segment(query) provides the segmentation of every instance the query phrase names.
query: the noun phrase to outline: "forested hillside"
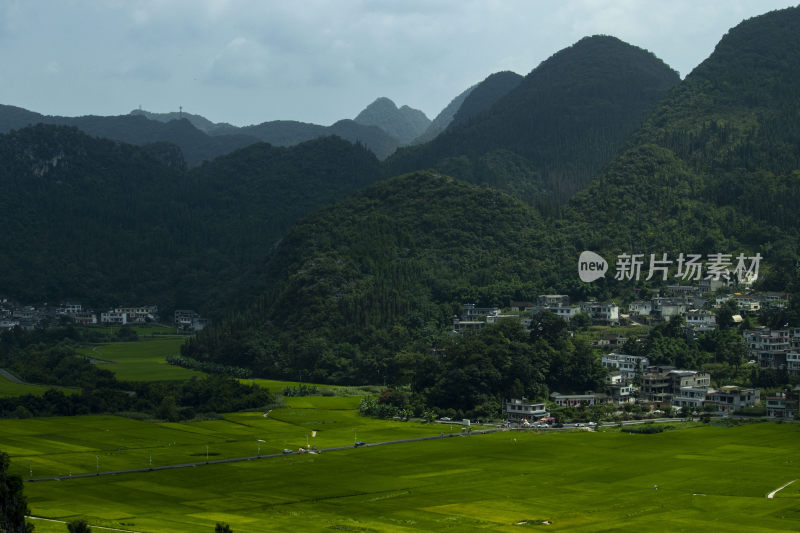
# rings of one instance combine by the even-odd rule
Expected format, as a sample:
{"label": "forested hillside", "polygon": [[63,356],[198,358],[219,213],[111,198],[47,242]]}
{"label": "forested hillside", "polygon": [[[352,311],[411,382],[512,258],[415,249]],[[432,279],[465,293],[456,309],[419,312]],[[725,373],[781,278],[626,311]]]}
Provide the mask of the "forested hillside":
{"label": "forested hillside", "polygon": [[[511,195],[486,186],[471,185],[435,172],[418,172],[379,183],[353,197],[308,218],[285,237],[266,270],[272,284],[257,306],[198,336],[185,350],[193,356],[249,366],[266,375],[289,378],[301,372],[313,379],[344,382],[387,381],[402,384],[426,375],[426,383],[413,385],[435,404],[479,405],[514,390],[537,394],[545,387],[588,387],[593,378],[574,369],[587,369],[586,348],[560,338],[519,338],[520,333],[495,327],[475,341],[455,341],[442,335],[463,302],[505,306],[510,299],[529,299],[542,292],[563,292],[578,298],[632,297],[636,282],[614,282],[613,273],[593,284],[580,283],[575,269],[579,252],[590,248],[612,258],[621,253],[761,253],[764,258],[761,286],[797,292],[798,226],[794,208],[800,184],[799,144],[800,104],[793,96],[800,58],[800,9],[792,8],[746,21],[725,35],[712,56],[677,86],[627,142],[627,149],[607,164],[606,169],[560,211],[540,211]],[[551,76],[590,57],[582,54],[563,65],[545,63],[529,76]],[[600,46],[625,50],[633,58],[649,55],[609,38],[599,38]],[[486,384],[483,396],[475,390],[456,400],[457,384],[477,381]],[[512,385],[506,378],[518,362],[523,365],[527,381]],[[669,85],[664,66],[649,60],[653,77]],[[599,111],[587,108],[585,115],[597,121],[598,136],[605,108],[601,97]],[[709,356],[696,349],[687,356],[696,364]],[[561,53],[569,57],[585,48],[591,39]],[[608,150],[583,139],[588,154]],[[786,314],[789,321],[799,320],[796,305]],[[588,82],[574,92],[590,94]],[[457,128],[438,139],[455,139]],[[542,143],[559,145],[558,134]],[[577,145],[554,153],[579,150]],[[563,116],[581,120],[574,112]],[[530,154],[545,147],[528,148]]]}
{"label": "forested hillside", "polygon": [[800,221],[796,208],[800,199],[800,104],[793,92],[800,76],[800,9],[790,8],[745,21],[730,31],[720,42],[712,55],[689,75],[656,110],[636,136],[632,146],[611,168],[574,199],[559,223],[560,230],[579,237],[575,245],[609,252],[666,253],[694,252],[699,253],[733,252],[744,249],[764,255],[768,273],[767,287],[781,288],[794,279]]}
{"label": "forested hillside", "polygon": [[386,161],[386,175],[392,175],[422,168],[433,168],[469,181],[504,188],[530,203],[550,207],[567,199],[586,184],[609,161],[618,154],[625,142],[670,88],[679,82],[678,74],[650,53],[608,36],[587,37],[554,55],[534,69],[517,86],[480,114],[461,124],[454,124],[430,143],[400,150]]}
{"label": "forested hillside", "polygon": [[182,306],[212,313],[243,299],[261,282],[260,266],[289,226],[309,212],[338,199],[378,179],[378,161],[368,150],[337,138],[323,138],[290,148],[277,148],[259,143],[187,172],[178,149],[170,144],[159,144],[141,147],[90,137],[73,128],[39,125],[0,136],[0,207],[7,221],[0,245],[0,266],[3,271],[0,294],[27,302],[56,302],[65,298],[78,299],[87,305],[158,304],[164,312]]}

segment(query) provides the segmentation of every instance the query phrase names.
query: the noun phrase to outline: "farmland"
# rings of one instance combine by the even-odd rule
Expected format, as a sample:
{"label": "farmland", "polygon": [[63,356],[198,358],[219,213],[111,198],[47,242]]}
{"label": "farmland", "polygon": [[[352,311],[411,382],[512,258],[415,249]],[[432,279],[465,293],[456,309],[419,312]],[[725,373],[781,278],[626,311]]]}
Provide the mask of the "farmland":
{"label": "farmland", "polygon": [[77,393],[78,389],[66,387],[60,387],[48,385],[40,385],[21,383],[16,382],[9,379],[0,373],[0,398],[9,397],[14,397],[29,394],[39,396],[43,395],[48,389],[54,388],[62,391],[66,394]]}
{"label": "farmland", "polygon": [[[357,531],[472,530],[515,531],[547,521],[551,530],[593,531],[629,528],[639,531],[745,529],[749,531],[781,531],[795,528],[800,509],[800,487],[793,483],[769,500],[764,495],[800,475],[795,455],[800,439],[796,424],[763,423],[732,427],[696,427],[652,435],[633,435],[621,433],[502,433],[344,450],[315,455],[297,455],[183,469],[25,484],[33,515],[65,520],[85,515],[93,524],[140,531],[210,531],[218,520],[229,523],[235,532],[344,529]],[[2,421],[3,435],[16,434],[16,447],[10,450],[15,470],[25,475],[29,462],[41,469],[56,457],[92,472],[97,455],[101,465],[145,465],[149,448],[163,460],[202,460],[206,442],[217,456],[256,455],[257,438],[262,438],[262,453],[304,445],[307,433],[318,430],[312,441],[320,447],[352,443],[354,427],[367,442],[432,433],[440,427],[362,419],[351,409],[331,409],[288,407],[274,410],[267,419],[260,413],[227,414],[223,420],[185,424],[154,424],[110,417],[81,417],[59,421],[59,432],[43,443],[47,431],[55,429],[56,420]],[[63,526],[36,521],[38,531],[63,530]],[[115,452],[121,443],[130,447],[127,453]],[[347,398],[318,399],[340,401],[345,408]]]}
{"label": "farmland", "polygon": [[94,360],[102,368],[109,370],[114,373],[117,379],[125,381],[160,381],[183,380],[204,374],[200,372],[170,365],[166,361],[167,355],[176,355],[180,353],[180,347],[184,341],[184,337],[161,337],[157,336],[149,339],[130,342],[118,342],[83,348],[83,353]]}
{"label": "farmland", "polygon": [[423,423],[375,420],[359,416],[356,411],[360,397],[302,397],[287,398],[285,407],[274,409],[266,416],[261,412],[246,412],[225,414],[216,419],[183,423],[168,423],[144,421],[109,415],[11,420],[0,420],[0,448],[12,456],[14,472],[26,477],[48,477],[163,466],[205,460],[207,452],[210,459],[224,459],[278,453],[287,448],[296,450],[309,444],[322,448],[352,445],[356,438],[372,442],[439,434],[450,429]]}

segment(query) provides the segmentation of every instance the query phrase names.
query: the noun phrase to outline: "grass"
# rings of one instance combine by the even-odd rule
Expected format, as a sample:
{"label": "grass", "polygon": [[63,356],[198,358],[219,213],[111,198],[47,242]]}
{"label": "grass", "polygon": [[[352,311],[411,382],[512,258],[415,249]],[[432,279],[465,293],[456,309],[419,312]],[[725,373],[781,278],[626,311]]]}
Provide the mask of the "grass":
{"label": "grass", "polygon": [[178,337],[156,337],[150,339],[128,342],[117,342],[99,345],[85,348],[83,353],[90,357],[100,360],[111,361],[110,363],[97,362],[103,368],[113,372],[119,380],[128,381],[172,381],[187,380],[194,376],[204,376],[202,372],[186,369],[168,364],[165,358],[169,355],[176,355],[180,353],[180,347],[185,339]]}
{"label": "grass", "polygon": [[[548,520],[552,531],[604,531],[624,529],[638,531],[783,531],[796,529],[800,508],[800,482],[789,486],[770,501],[764,495],[799,475],[796,453],[800,439],[797,425],[764,423],[732,427],[700,427],[651,435],[632,435],[617,433],[504,433],[355,449],[318,455],[296,455],[249,462],[137,474],[26,484],[25,489],[33,514],[66,520],[86,515],[92,524],[151,532],[212,531],[215,523],[225,521],[238,533],[269,531],[442,531],[522,531]],[[284,422],[305,427],[310,421],[287,410]]]}
{"label": "grass", "polygon": [[360,397],[301,397],[286,399],[286,406],[268,412],[242,412],[223,415],[220,419],[182,423],[165,423],[136,420],[112,415],[0,420],[0,448],[12,456],[12,471],[24,477],[45,477],[96,472],[98,462],[102,471],[142,468],[157,466],[193,462],[205,459],[206,445],[211,459],[237,458],[265,454],[279,453],[285,448],[296,450],[309,444],[322,448],[352,445],[356,439],[370,442],[435,435],[451,428],[417,422],[384,421],[361,417],[356,411]]}
{"label": "grass", "polygon": [[239,379],[240,382],[247,385],[254,384],[260,387],[268,389],[271,393],[281,394],[288,387],[293,388],[301,385],[316,386],[321,394],[341,396],[360,396],[366,393],[379,393],[385,388],[378,386],[342,386],[336,385],[314,384],[296,381],[287,381],[256,378],[254,379]]}
{"label": "grass", "polygon": [[[168,336],[173,336],[177,335],[186,336],[178,333],[175,327],[162,324],[150,323],[152,324],[129,324],[126,326],[135,331],[139,337],[159,335]],[[95,325],[82,328],[87,331],[99,331],[111,336],[115,334],[120,330],[122,326],[116,325],[112,326],[106,325],[100,326]]]}
{"label": "grass", "polygon": [[79,393],[79,389],[75,388],[64,387],[45,385],[21,384],[16,383],[9,380],[4,376],[0,374],[0,398],[13,397],[30,394],[37,396],[41,396],[48,390],[52,388],[60,390],[67,394]]}

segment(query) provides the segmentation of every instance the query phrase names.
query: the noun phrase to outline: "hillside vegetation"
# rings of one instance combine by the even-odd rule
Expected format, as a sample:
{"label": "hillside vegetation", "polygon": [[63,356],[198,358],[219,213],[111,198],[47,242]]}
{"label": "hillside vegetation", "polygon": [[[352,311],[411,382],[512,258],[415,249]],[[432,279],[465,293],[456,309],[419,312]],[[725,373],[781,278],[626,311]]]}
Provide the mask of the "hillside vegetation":
{"label": "hillside vegetation", "polygon": [[[762,286],[797,291],[797,222],[792,207],[800,177],[796,153],[799,103],[790,96],[800,57],[800,42],[800,9],[788,9],[746,21],[726,35],[712,56],[675,88],[628,142],[628,147],[562,209],[541,212],[513,196],[431,172],[419,172],[382,182],[305,220],[287,235],[266,270],[272,283],[257,306],[200,335],[186,350],[200,356],[252,367],[268,375],[309,371],[319,380],[407,383],[408,375],[392,369],[415,368],[415,376],[428,376],[411,387],[435,404],[478,408],[514,390],[532,393],[555,387],[580,389],[587,374],[580,344],[555,349],[569,360],[555,360],[549,350],[558,344],[537,345],[537,339],[523,339],[533,350],[520,346],[522,357],[537,372],[523,373],[513,362],[515,331],[494,332],[512,343],[498,351],[489,339],[473,352],[476,376],[448,381],[448,372],[464,372],[471,363],[449,357],[461,350],[441,337],[463,302],[505,306],[510,299],[529,300],[541,292],[565,292],[577,299],[633,296],[634,283],[613,281],[613,274],[591,285],[579,282],[575,270],[579,252],[589,248],[612,258],[621,253],[727,253],[763,254]],[[684,361],[700,364],[708,357],[683,345],[666,364]],[[583,41],[563,54],[569,57],[588,47],[591,41]],[[621,47],[615,39],[600,38],[601,46]],[[547,61],[529,76],[551,72]],[[785,316],[792,323],[799,318],[795,305]],[[507,378],[513,375],[527,376],[517,385]],[[455,136],[457,127],[430,145]],[[646,53],[622,46],[634,58]],[[461,398],[442,391],[453,391],[462,383]],[[462,385],[476,382],[483,395]],[[446,360],[432,351],[445,347]]]}
{"label": "hillside vegetation", "polygon": [[[652,54],[609,36],[596,36],[583,39],[544,61],[491,106],[474,116],[465,108],[461,120],[457,114],[454,122],[445,132],[429,143],[400,150],[385,162],[387,176],[418,169],[431,168],[476,183],[483,183],[508,190],[529,203],[547,206],[564,201],[581,188],[610,160],[617,155],[625,142],[669,89],[680,81],[677,73]],[[512,73],[492,78],[493,84],[507,87],[515,81]],[[483,98],[473,90],[462,107],[470,107],[469,100],[478,101]]]}

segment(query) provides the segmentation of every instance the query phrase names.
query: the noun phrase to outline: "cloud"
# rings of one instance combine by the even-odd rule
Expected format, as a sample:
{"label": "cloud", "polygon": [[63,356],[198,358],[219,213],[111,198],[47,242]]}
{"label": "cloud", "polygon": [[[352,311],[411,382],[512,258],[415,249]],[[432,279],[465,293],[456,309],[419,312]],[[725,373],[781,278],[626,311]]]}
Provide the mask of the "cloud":
{"label": "cloud", "polygon": [[[586,35],[606,33],[651,51],[684,75],[707,56],[724,33],[741,20],[791,3],[787,0],[737,0],[697,2],[693,0],[434,0],[304,0],[302,4],[273,0],[95,0],[75,2],[32,2],[28,0],[0,0],[0,62],[4,79],[15,82],[0,84],[0,101],[61,114],[97,112],[99,107],[129,109],[131,100],[153,108],[171,108],[191,97],[194,110],[223,120],[257,122],[281,117],[325,123],[353,116],[376,97],[386,96],[435,116],[457,93],[501,69],[527,74],[543,60]],[[52,109],[56,98],[45,96],[58,87],[58,102],[70,102],[73,109]],[[102,101],[87,96],[102,91]]]}
{"label": "cloud", "polygon": [[236,37],[225,45],[212,59],[205,76],[206,80],[214,84],[248,88],[261,87],[270,84],[270,78],[279,74],[268,48],[258,43],[243,37]]}

